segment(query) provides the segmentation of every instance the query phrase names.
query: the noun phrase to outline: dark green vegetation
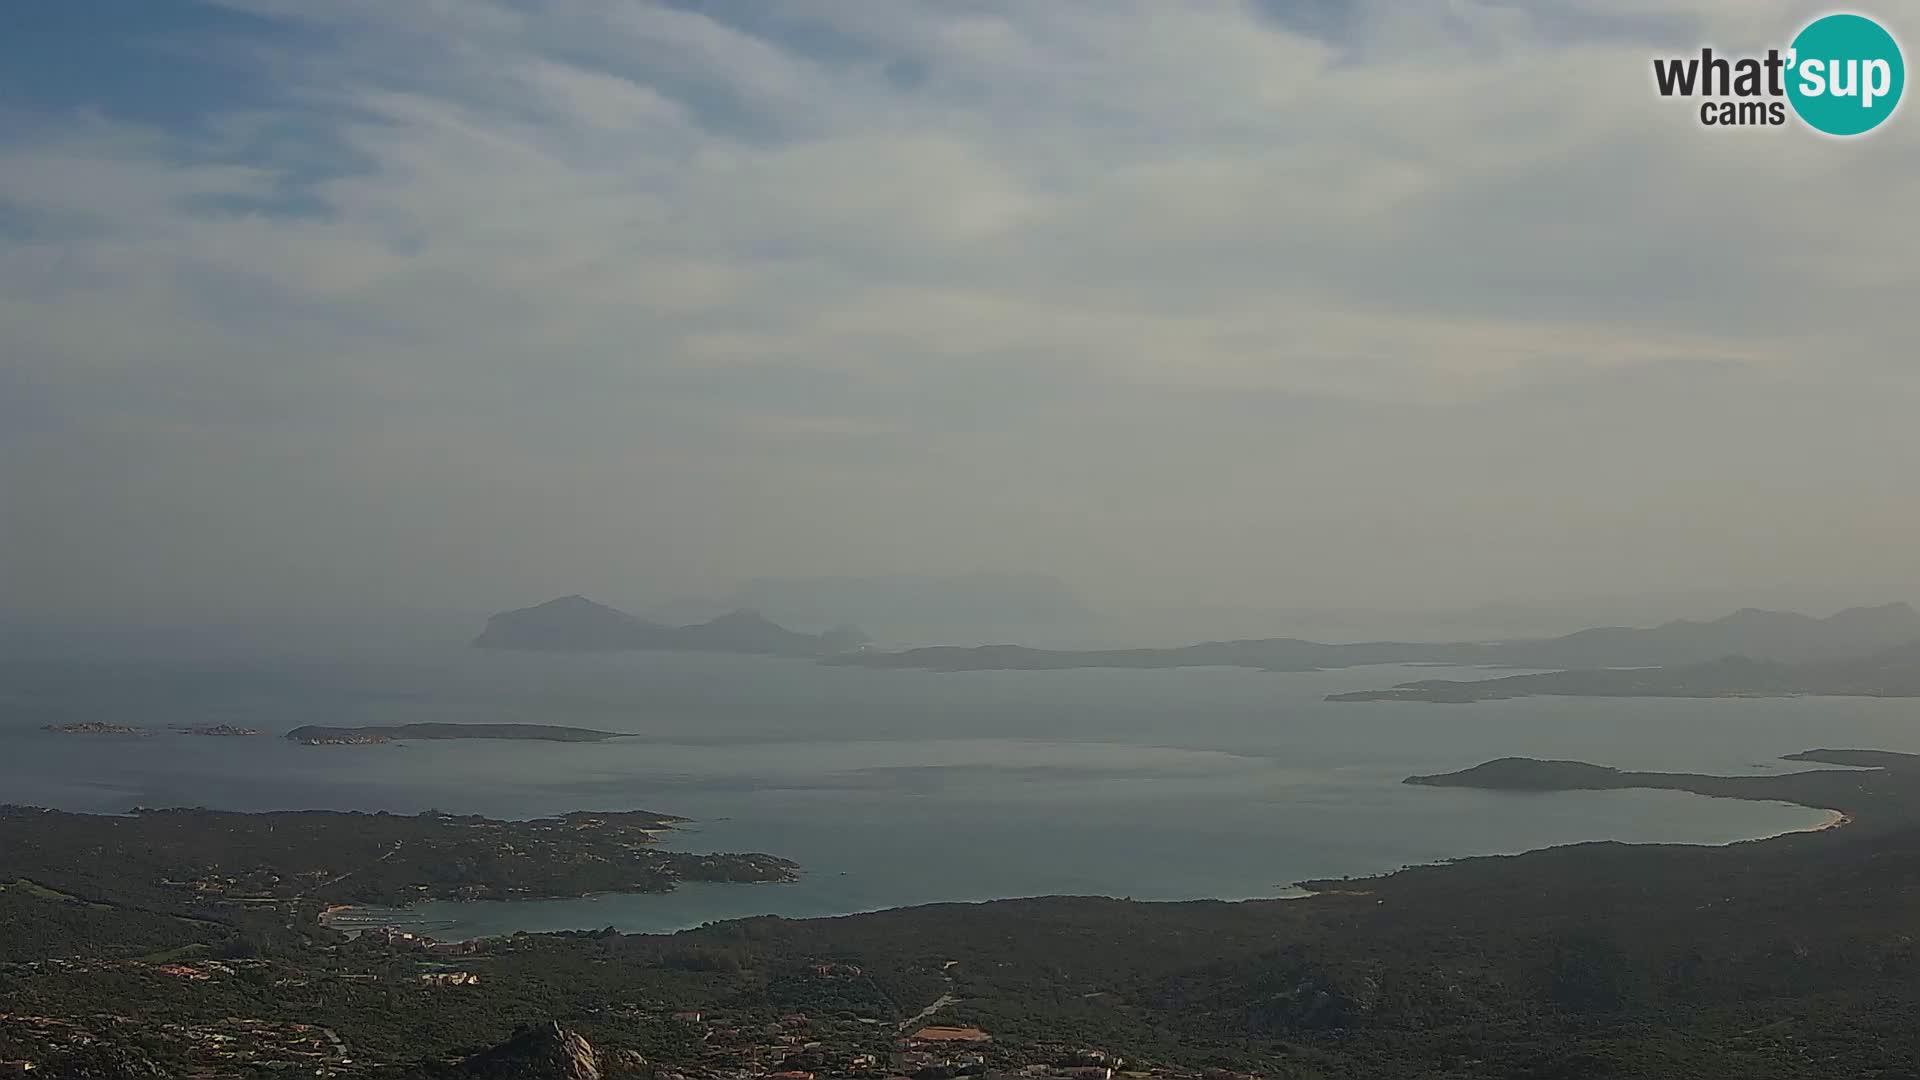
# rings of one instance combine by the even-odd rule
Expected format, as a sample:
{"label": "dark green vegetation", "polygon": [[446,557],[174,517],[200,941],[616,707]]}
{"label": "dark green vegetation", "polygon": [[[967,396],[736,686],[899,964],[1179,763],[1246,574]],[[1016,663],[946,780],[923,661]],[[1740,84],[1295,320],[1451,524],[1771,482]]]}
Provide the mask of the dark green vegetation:
{"label": "dark green vegetation", "polygon": [[216,940],[226,933],[221,925],[255,909],[303,919],[329,904],[402,904],[421,899],[579,896],[602,891],[666,891],[682,880],[761,882],[788,880],[797,868],[769,855],[704,855],[658,850],[652,834],[684,819],[649,812],[571,813],[558,818],[512,821],[431,813],[415,816],[318,811],[248,814],[191,809],[145,810],[124,816],[92,815],[10,806],[0,808],[0,882],[21,882],[96,905],[88,910],[123,910],[202,921]]}
{"label": "dark green vegetation", "polygon": [[[1416,783],[1526,789],[1652,786],[1839,808],[1855,820],[1846,827],[1718,848],[1600,843],[1412,869],[1370,880],[1313,883],[1310,900],[1158,904],[1072,897],[934,906],[826,920],[744,919],[671,936],[516,935],[452,957],[369,937],[344,942],[297,911],[281,912],[290,932],[242,950],[229,941],[166,963],[182,936],[157,908],[123,903],[104,908],[45,894],[49,881],[0,893],[13,934],[0,957],[0,1054],[54,1055],[87,1030],[114,1047],[137,1046],[169,1075],[250,1075],[193,1038],[247,1022],[243,1035],[281,1056],[328,1053],[324,1031],[349,1050],[323,1062],[338,1075],[461,1075],[459,1061],[535,1060],[583,1035],[600,1058],[701,1075],[793,1069],[882,1076],[906,1067],[887,1058],[897,1025],[951,994],[936,1020],[987,1028],[990,1068],[1052,1062],[1091,1046],[1145,1067],[1193,1076],[1208,1067],[1261,1070],[1271,1077],[1367,1078],[1920,1078],[1920,944],[1920,758],[1861,750],[1817,750],[1796,757],[1849,767],[1739,778],[1626,773],[1580,763],[1504,761]],[[174,895],[137,862],[113,880],[54,887],[71,897]],[[125,941],[116,958],[50,962],[88,948],[54,913]],[[451,986],[421,978],[452,972],[480,976]],[[10,831],[0,849],[10,859],[24,835]]]}
{"label": "dark green vegetation", "polygon": [[536,606],[492,615],[473,646],[483,648],[570,652],[593,652],[639,650],[705,651],[807,657],[827,656],[857,648],[868,640],[856,629],[847,626],[815,635],[786,629],[749,610],[734,611],[704,623],[675,627],[647,621],[576,595],[553,600]]}
{"label": "dark green vegetation", "polygon": [[1493,642],[1420,643],[1392,642],[1330,644],[1287,638],[1211,642],[1181,647],[1078,651],[1037,649],[1013,645],[918,648],[895,653],[861,652],[832,657],[830,664],[951,671],[1002,669],[1041,670],[1094,667],[1155,668],[1202,666],[1234,666],[1279,671],[1303,671],[1389,663],[1434,663],[1532,668],[1612,667],[1697,664],[1733,655],[1786,663],[1838,660],[1920,641],[1920,613],[1903,602],[1878,607],[1849,609],[1822,620],[1795,613],[1748,609],[1708,622],[1681,620],[1650,628],[1599,627],[1552,639]]}
{"label": "dark green vegetation", "polygon": [[1484,680],[1422,680],[1400,684],[1390,689],[1330,695],[1330,701],[1375,701],[1386,700],[1463,703],[1541,695],[1622,697],[1630,696],[1695,697],[1830,695],[1890,697],[1920,697],[1920,640],[1863,658],[1795,664],[1730,657],[1706,663],[1676,667],[1582,670],[1520,675]]}
{"label": "dark green vegetation", "polygon": [[573,742],[594,742],[623,737],[621,733],[552,725],[520,724],[413,723],[387,726],[336,727],[312,725],[299,727],[287,733],[286,739],[310,745],[357,744],[413,740],[489,739]]}
{"label": "dark green vegetation", "polygon": [[135,957],[227,940],[235,933],[224,927],[187,916],[89,901],[28,879],[17,879],[0,884],[0,957],[11,959],[39,956],[82,957]]}

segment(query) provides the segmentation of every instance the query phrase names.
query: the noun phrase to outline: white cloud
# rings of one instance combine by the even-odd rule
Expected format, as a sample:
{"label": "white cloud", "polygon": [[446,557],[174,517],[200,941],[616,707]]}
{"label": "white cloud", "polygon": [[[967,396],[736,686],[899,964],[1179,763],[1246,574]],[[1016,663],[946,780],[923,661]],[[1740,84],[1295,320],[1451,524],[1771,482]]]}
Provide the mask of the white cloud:
{"label": "white cloud", "polygon": [[[1499,430],[1500,408],[1579,412],[1589,379],[1642,370],[1650,393],[1705,368],[1749,371],[1739,395],[1870,384],[1911,399],[1909,315],[1920,139],[1911,117],[1855,146],[1791,131],[1708,131],[1648,86],[1649,42],[1764,41],[1798,26],[1799,4],[1356,4],[1338,34],[1311,35],[1246,3],[768,3],[741,26],[639,0],[565,5],[228,2],[259,16],[315,26],[304,47],[269,51],[283,93],[172,131],[84,114],[46,116],[0,151],[0,205],[28,226],[0,236],[0,353],[44,416],[21,436],[37,449],[108,441],[206,468],[211,445],[242,455],[379,436],[397,461],[384,472],[302,459],[300,490],[414,513],[457,535],[483,521],[502,550],[569,549],[572,570],[591,581],[786,572],[1056,566],[1126,527],[1146,538],[1138,549],[1080,561],[1093,586],[1120,589],[1164,559],[1218,547],[1114,504],[1206,506],[1228,533],[1290,540],[1333,560],[1355,550],[1350,519],[1310,509],[1342,502],[1313,475],[1273,465],[1270,501],[1305,500],[1284,514],[1247,497],[1247,474],[1219,469],[1220,456],[1300,452],[1228,401],[1237,394],[1320,402],[1349,428],[1306,423],[1328,447],[1366,430],[1390,451],[1350,456],[1349,488],[1399,491],[1394,462],[1452,431],[1451,409]],[[448,498],[447,471],[463,461],[581,529],[652,537],[660,556],[631,569],[617,552],[502,524],[499,507]],[[245,471],[195,492],[182,538],[225,525],[297,545],[258,509],[297,496]],[[51,538],[13,564],[27,595],[54,606],[88,594],[87,568],[133,551],[110,544],[76,562]],[[97,476],[28,472],[17,455],[10,481],[86,528],[124,496]],[[567,466],[637,509],[577,508],[536,484]],[[432,547],[414,536],[339,550],[344,566],[418,562]],[[1263,564],[1259,544],[1219,557],[1205,587],[1233,597]],[[1450,527],[1465,533],[1514,494],[1470,480]],[[1363,558],[1337,574],[1353,588],[1402,589],[1411,571]],[[1442,559],[1476,589],[1498,584],[1485,552],[1467,543]],[[420,603],[474,589],[473,576],[423,573]],[[1553,446],[1541,460],[1584,475],[1594,462],[1579,447]],[[209,587],[205,567],[152,588],[162,598]],[[235,594],[272,578],[273,565],[237,553],[221,567],[253,566]],[[1756,578],[1790,572],[1785,548],[1749,557]],[[1152,421],[1156,404],[1170,413],[1152,440],[1113,417]],[[1688,427],[1666,415],[1653,424],[1678,454]],[[1178,499],[1126,477],[1186,477]],[[1555,544],[1541,543],[1524,575],[1545,579]],[[761,511],[818,521],[755,531]],[[1642,477],[1588,476],[1617,496]],[[1595,575],[1631,587],[1632,569],[1610,563]]]}

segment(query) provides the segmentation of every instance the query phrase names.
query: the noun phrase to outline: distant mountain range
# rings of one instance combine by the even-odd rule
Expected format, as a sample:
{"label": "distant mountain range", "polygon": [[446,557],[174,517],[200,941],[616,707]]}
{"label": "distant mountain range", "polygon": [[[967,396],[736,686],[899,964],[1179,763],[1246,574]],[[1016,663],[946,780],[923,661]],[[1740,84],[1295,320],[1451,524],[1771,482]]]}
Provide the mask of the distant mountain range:
{"label": "distant mountain range", "polygon": [[1596,628],[1542,641],[1508,643],[1499,647],[1503,661],[1513,666],[1550,668],[1678,665],[1707,662],[1730,656],[1793,663],[1852,658],[1920,640],[1920,613],[1903,601],[1878,606],[1849,608],[1823,619],[1797,613],[1746,608],[1710,622],[1679,620],[1648,629]]}
{"label": "distant mountain range", "polygon": [[1590,629],[1555,638],[1486,642],[1377,642],[1333,644],[1286,638],[1209,642],[1181,647],[1092,650],[1048,650],[1009,645],[927,647],[896,652],[862,652],[833,657],[829,663],[945,671],[1004,669],[1038,670],[1095,667],[1157,668],[1199,666],[1235,666],[1280,671],[1298,671],[1391,663],[1432,663],[1554,669],[1667,666],[1697,664],[1732,656],[1784,663],[1806,663],[1857,657],[1920,640],[1920,613],[1902,601],[1874,607],[1851,608],[1823,619],[1797,613],[1745,609],[1712,621],[1679,620],[1650,628],[1607,627]]}
{"label": "distant mountain range", "polygon": [[825,657],[855,649],[868,641],[857,628],[845,625],[816,635],[787,629],[750,610],[737,610],[703,623],[673,626],[648,621],[574,594],[535,606],[492,615],[473,645],[480,648],[562,652],[598,652],[640,650],[705,651],[803,657]]}
{"label": "distant mountain range", "polygon": [[675,597],[642,610],[643,616],[668,624],[691,623],[721,611],[754,610],[783,625],[828,625],[840,622],[856,623],[883,640],[899,642],[979,641],[1012,638],[1078,646],[1110,643],[1096,633],[1103,619],[1089,611],[1069,585],[1052,576],[977,573],[930,576],[755,577],[726,592]]}

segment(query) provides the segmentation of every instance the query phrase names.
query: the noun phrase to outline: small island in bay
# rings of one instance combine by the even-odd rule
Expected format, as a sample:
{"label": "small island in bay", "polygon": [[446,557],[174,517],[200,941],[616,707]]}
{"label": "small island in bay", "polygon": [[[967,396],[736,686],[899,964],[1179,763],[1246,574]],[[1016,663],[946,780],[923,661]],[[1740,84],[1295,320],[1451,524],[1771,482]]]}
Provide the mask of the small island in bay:
{"label": "small island in bay", "polygon": [[94,721],[44,725],[42,730],[53,733],[70,734],[132,736],[146,736],[153,733],[147,729],[121,724]]}
{"label": "small island in bay", "polygon": [[297,728],[285,734],[288,740],[310,746],[383,744],[405,740],[443,740],[476,739],[569,742],[596,742],[632,736],[622,733],[552,725],[514,724],[414,723],[382,726],[341,727],[310,725]]}
{"label": "small island in bay", "polygon": [[235,737],[256,736],[262,733],[258,729],[225,724],[217,724],[176,728],[175,731],[180,734],[213,737]]}

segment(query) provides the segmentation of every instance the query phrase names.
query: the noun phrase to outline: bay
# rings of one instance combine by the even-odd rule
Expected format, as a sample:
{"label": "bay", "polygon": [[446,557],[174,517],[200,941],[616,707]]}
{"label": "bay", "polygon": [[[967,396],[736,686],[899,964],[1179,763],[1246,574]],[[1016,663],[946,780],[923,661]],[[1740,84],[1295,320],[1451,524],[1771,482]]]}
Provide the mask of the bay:
{"label": "bay", "polygon": [[[1528,699],[1453,707],[1420,703],[1324,703],[1325,694],[1450,673],[1425,666],[1279,674],[1230,669],[937,673],[825,667],[802,661],[704,654],[518,655],[453,649],[392,655],[315,658],[23,661],[0,663],[0,800],[103,813],[164,804],[247,810],[318,808],[535,816],[577,809],[654,809],[694,819],[666,842],[691,851],[768,851],[800,862],[802,880],[784,885],[688,885],[674,893],[506,903],[422,904],[403,918],[444,937],[559,928],[667,931],[743,915],[827,916],[911,904],[1053,894],[1111,895],[1156,900],[1283,896],[1301,879],[1377,873],[1412,864],[1585,841],[1724,843],[1820,825],[1825,815],[1806,808],[1659,792],[1520,794],[1409,787],[1401,779],[1509,755],[1579,759],[1629,768],[1734,773],[1796,768],[1777,756],[1823,744],[1920,751],[1912,702],[1868,699]],[[471,741],[354,747],[299,747],[276,736],[302,724],[392,724],[430,721],[548,723],[633,733],[634,738],[591,744]],[[60,735],[41,726],[90,720],[153,727],[225,723],[261,729],[258,737]]]}

